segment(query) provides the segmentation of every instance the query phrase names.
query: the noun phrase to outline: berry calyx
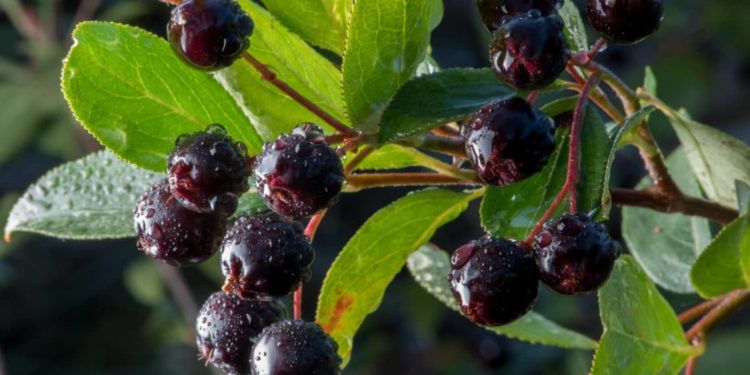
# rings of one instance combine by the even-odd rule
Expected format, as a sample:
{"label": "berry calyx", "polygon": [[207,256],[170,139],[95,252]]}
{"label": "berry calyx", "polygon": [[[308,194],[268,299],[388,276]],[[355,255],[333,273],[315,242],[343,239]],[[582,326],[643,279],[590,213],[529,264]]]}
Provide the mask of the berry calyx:
{"label": "berry calyx", "polygon": [[333,205],[342,189],[345,181],[343,166],[336,152],[326,143],[322,130],[317,126],[310,124],[303,124],[294,129],[290,134],[283,134],[274,141],[265,144],[262,153],[256,158],[254,173],[258,191],[271,209],[289,219],[298,219],[312,215]]}
{"label": "berry calyx", "polygon": [[546,164],[555,147],[554,126],[550,118],[521,98],[514,97],[496,102],[480,109],[462,128],[462,134],[465,139],[466,154],[482,180],[491,185],[504,186],[527,178],[541,170]]}
{"label": "berry calyx", "polygon": [[248,179],[251,171],[248,162],[247,152],[244,145],[229,138],[225,129],[217,124],[209,126],[206,131],[195,133],[191,135],[183,135],[178,138],[175,148],[169,156],[167,167],[170,186],[176,198],[185,206],[197,212],[220,212],[228,217],[234,213],[237,205],[237,196],[245,192],[249,189]]}
{"label": "berry calyx", "polygon": [[562,294],[575,295],[592,293],[604,284],[609,277],[615,262],[620,254],[620,245],[611,238],[604,226],[592,221],[585,213],[565,216],[546,222],[542,231],[535,236],[534,253],[542,281],[552,289]]}
{"label": "berry calyx", "polygon": [[202,357],[207,361],[228,374],[250,374],[250,364],[253,345],[257,342],[257,337],[266,326],[281,321],[287,317],[283,305],[276,301],[264,301],[244,300],[234,295],[221,292],[216,292],[209,297],[200,310],[196,322],[196,342]]}
{"label": "berry calyx", "polygon": [[451,258],[451,272],[449,277],[452,293],[464,315],[477,324],[488,326],[496,326],[508,324],[520,318],[530,310],[537,298],[539,282],[539,276],[531,254],[512,241],[487,235],[476,241],[472,241],[456,250]]}
{"label": "berry calyx", "polygon": [[167,36],[173,50],[186,62],[193,67],[205,70],[215,70],[230,66],[250,45],[249,38],[254,28],[254,24],[248,15],[243,11],[235,0],[185,0],[173,9],[167,27]]}
{"label": "berry calyx", "polygon": [[555,81],[565,69],[568,57],[568,49],[563,33],[563,20],[555,13],[544,16],[537,10],[532,10],[526,13],[517,15],[502,24],[493,34],[493,40],[490,46],[490,64],[496,75],[507,84],[519,90],[535,90],[543,88]]}
{"label": "berry calyx", "polygon": [[594,29],[610,42],[620,44],[633,44],[641,41],[649,36],[659,28],[663,15],[663,0],[586,0],[586,15]]}
{"label": "berry calyx", "polygon": [[201,262],[211,256],[217,250],[225,228],[225,217],[214,213],[199,213],[182,206],[170,191],[168,181],[165,179],[151,187],[140,199],[134,211],[134,223],[138,239],[138,247],[148,255],[173,266],[182,266]]}
{"label": "berry calyx", "polygon": [[557,12],[563,6],[563,0],[477,0],[477,6],[481,19],[489,31],[493,32],[499,28],[507,17],[527,12],[533,9],[537,9],[543,16]]}
{"label": "berry calyx", "polygon": [[313,374],[318,375],[334,375],[341,373],[340,367],[342,360],[338,353],[338,344],[315,323],[308,323],[301,320],[288,320],[270,325],[263,330],[253,350],[252,363],[253,375]]}
{"label": "berry calyx", "polygon": [[314,250],[305,236],[301,225],[288,221],[279,215],[271,212],[266,212],[251,216],[240,217],[228,231],[221,246],[221,261],[222,271],[226,279],[224,291],[233,292],[243,298],[271,299],[288,295],[309,279],[311,275],[310,266],[314,258]]}

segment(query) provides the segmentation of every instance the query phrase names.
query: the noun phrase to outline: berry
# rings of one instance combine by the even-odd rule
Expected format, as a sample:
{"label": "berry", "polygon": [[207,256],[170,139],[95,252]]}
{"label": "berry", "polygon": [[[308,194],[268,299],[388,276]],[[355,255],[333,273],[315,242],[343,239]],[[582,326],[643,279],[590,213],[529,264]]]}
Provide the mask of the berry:
{"label": "berry", "polygon": [[244,298],[260,298],[265,299],[281,297],[289,294],[295,290],[304,282],[308,281],[311,275],[309,267],[314,258],[314,250],[304,233],[301,225],[286,220],[277,214],[270,212],[266,212],[257,215],[240,217],[228,231],[221,247],[221,262],[223,274],[226,278],[225,290],[233,292]]}
{"label": "berry", "polygon": [[196,68],[206,70],[215,70],[230,66],[250,45],[249,38],[254,28],[253,22],[234,0],[186,0],[173,9],[167,27],[167,36],[173,50],[186,62]]}
{"label": "berry", "polygon": [[537,10],[532,10],[526,13],[516,16],[506,22],[493,33],[493,40],[490,46],[490,64],[496,75],[507,84],[519,90],[534,90],[543,88],[555,81],[565,69],[568,57],[568,49],[563,33],[563,21],[558,14],[551,14],[544,16]]}
{"label": "berry", "polygon": [[482,21],[490,32],[493,32],[501,26],[504,18],[527,12],[533,9],[537,9],[544,15],[552,14],[558,11],[562,6],[564,0],[477,0],[477,5]]}
{"label": "berry", "polygon": [[499,186],[508,185],[526,178],[540,171],[546,164],[555,147],[554,126],[551,120],[540,111],[521,98],[510,98],[482,107],[462,129],[467,156],[480,176],[486,183]]}
{"label": "berry", "polygon": [[464,314],[475,323],[488,326],[496,326],[508,324],[520,318],[530,310],[537,298],[539,282],[538,272],[532,255],[512,241],[487,235],[476,241],[472,241],[456,250],[451,258],[451,272],[449,277],[452,293]]}
{"label": "berry", "polygon": [[276,301],[265,302],[261,301],[244,300],[234,295],[221,292],[216,292],[209,297],[200,310],[196,323],[196,341],[202,356],[210,363],[229,374],[250,374],[250,363],[253,345],[257,342],[257,337],[267,325],[281,321],[286,318],[283,305]]}
{"label": "berry", "polygon": [[168,181],[165,179],[151,187],[140,199],[134,212],[134,222],[138,240],[138,247],[148,255],[173,266],[178,266],[199,263],[211,256],[217,250],[221,240],[225,226],[225,220],[223,216],[211,213],[198,213],[183,207],[170,191]]}
{"label": "berry", "polygon": [[587,17],[594,29],[610,42],[620,44],[634,44],[648,37],[659,28],[663,15],[663,0],[586,0],[586,11]]}
{"label": "berry", "polygon": [[224,128],[216,124],[208,127],[206,131],[179,137],[175,148],[169,156],[167,165],[170,187],[176,198],[185,206],[195,211],[202,212],[211,212],[220,211],[227,217],[234,213],[237,205],[237,196],[249,190],[248,179],[250,172],[245,145],[233,141],[228,137]]}
{"label": "berry", "polygon": [[591,293],[603,285],[608,278],[620,253],[619,244],[611,239],[604,226],[594,222],[586,215],[582,214],[565,215],[558,219],[546,222],[542,231],[535,236],[534,254],[542,281],[555,291],[563,294],[574,295]]}
{"label": "berry", "polygon": [[258,190],[269,207],[285,217],[296,219],[312,215],[332,205],[341,191],[345,181],[342,163],[334,150],[327,145],[320,128],[310,123],[296,127],[290,134],[283,134],[274,141],[264,145],[262,153],[256,159],[254,173]]}
{"label": "berry", "polygon": [[338,346],[334,340],[329,336],[316,323],[309,323],[299,320],[289,320],[273,324],[265,328],[259,337],[253,350],[252,369],[254,375],[290,375],[295,374],[328,375],[340,374],[340,367],[342,360],[337,353]]}

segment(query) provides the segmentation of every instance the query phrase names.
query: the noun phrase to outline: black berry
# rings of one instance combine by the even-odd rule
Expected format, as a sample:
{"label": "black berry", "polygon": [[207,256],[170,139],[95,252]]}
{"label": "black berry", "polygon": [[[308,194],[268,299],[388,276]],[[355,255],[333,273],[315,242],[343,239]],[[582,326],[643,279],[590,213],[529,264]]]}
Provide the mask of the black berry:
{"label": "black berry", "polygon": [[641,41],[652,34],[659,28],[663,15],[663,0],[586,0],[586,11],[587,17],[594,29],[610,42],[621,44],[632,44]]}
{"label": "black berry", "polygon": [[555,13],[544,16],[537,10],[532,10],[526,13],[518,15],[507,21],[493,33],[493,40],[490,46],[490,64],[496,75],[507,84],[519,90],[534,90],[543,88],[555,81],[565,69],[568,57],[568,49],[563,33],[563,20]]}
{"label": "black berry", "polygon": [[240,217],[228,231],[221,247],[221,259],[222,271],[226,278],[225,290],[233,292],[244,298],[275,298],[288,295],[309,279],[311,274],[309,267],[314,258],[314,251],[303,231],[302,227],[297,223],[288,221],[276,213],[266,212],[251,216]]}
{"label": "black berry", "polygon": [[563,0],[477,0],[477,5],[482,21],[490,32],[493,32],[501,26],[504,18],[527,12],[533,9],[537,9],[544,15],[555,13],[562,7]]}
{"label": "black berry", "polygon": [[550,118],[521,98],[512,98],[500,101],[481,108],[470,121],[463,126],[462,133],[466,141],[465,146],[468,159],[472,162],[479,175],[486,183],[499,186],[508,185],[528,177],[541,170],[546,164],[555,147],[554,126]]}
{"label": "black berry", "polygon": [[254,26],[252,21],[235,0],[186,0],[173,9],[167,27],[167,33],[168,39],[173,49],[184,61],[197,68],[207,70],[213,70],[230,66],[250,45],[248,38],[252,33]]}
{"label": "black berry", "polygon": [[535,236],[534,253],[542,281],[555,291],[564,294],[574,295],[591,293],[603,285],[607,280],[620,253],[619,244],[611,238],[603,225],[593,222],[586,214],[566,215],[558,219],[549,221],[545,224],[543,230]]}
{"label": "black berry", "polygon": [[178,266],[198,263],[208,258],[217,250],[221,240],[225,226],[225,217],[214,213],[198,213],[182,206],[170,191],[168,183],[166,179],[150,188],[140,199],[135,210],[134,222],[138,240],[138,248],[150,256],[171,265]]}
{"label": "black berry", "polygon": [[526,314],[534,304],[538,294],[539,278],[533,256],[513,241],[494,237],[488,235],[461,247],[454,252],[451,259],[452,270],[449,277],[452,292],[463,313],[475,323],[488,326],[496,326],[511,323]]}
{"label": "black berry", "polygon": [[340,374],[341,359],[337,352],[338,346],[334,340],[329,336],[315,323],[309,323],[299,320],[288,320],[265,327],[253,349],[252,370],[254,375],[290,375],[299,374],[322,375],[333,375]]}
{"label": "black berry", "polygon": [[248,180],[250,173],[246,149],[244,145],[233,141],[228,137],[224,128],[219,125],[210,125],[206,131],[180,137],[173,152],[169,155],[167,167],[170,186],[175,196],[182,204],[191,209],[200,212],[222,212],[225,216],[229,216],[235,211],[237,204],[237,196],[243,193],[249,189]]}
{"label": "black berry", "polygon": [[257,342],[257,337],[266,326],[280,321],[286,318],[285,311],[283,305],[276,301],[263,302],[265,301],[244,300],[234,295],[221,292],[216,292],[209,297],[200,310],[196,323],[196,337],[197,345],[202,357],[207,361],[228,374],[250,374],[250,364],[253,345]]}
{"label": "black berry", "polygon": [[296,219],[312,215],[332,205],[341,191],[345,181],[342,163],[334,150],[327,145],[321,129],[315,125],[305,124],[296,128],[289,134],[284,134],[275,140],[264,145],[263,151],[256,159],[254,173],[258,190],[269,207],[285,217]]}

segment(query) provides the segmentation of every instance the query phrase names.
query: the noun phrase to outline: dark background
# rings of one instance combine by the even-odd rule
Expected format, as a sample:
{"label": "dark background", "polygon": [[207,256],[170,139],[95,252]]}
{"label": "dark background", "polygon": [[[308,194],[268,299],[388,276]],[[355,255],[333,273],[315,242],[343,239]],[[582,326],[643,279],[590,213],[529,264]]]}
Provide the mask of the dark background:
{"label": "dark background", "polygon": [[[165,287],[157,267],[136,252],[134,241],[67,242],[19,233],[11,245],[0,244],[0,364],[11,374],[210,374],[196,358],[190,326]],[[80,1],[39,0],[22,2],[39,15],[37,22],[55,33],[54,37],[40,35],[29,28],[20,33],[6,12],[0,12],[0,225],[4,223],[9,208],[26,187],[50,168],[95,150],[97,146],[71,118],[59,90],[60,62],[69,45],[70,24],[75,17],[114,20],[144,27],[162,35],[169,8],[154,0]],[[669,104],[687,107],[695,118],[750,140],[750,106],[746,98],[750,88],[750,28],[746,18],[750,11],[750,2],[743,0],[703,1],[701,0],[667,1],[662,29],[646,42],[632,47],[611,47],[603,53],[601,59],[635,86],[642,82],[644,65],[651,65],[657,74],[659,95]],[[368,318],[355,340],[354,356],[346,372],[354,374],[586,374],[592,353],[530,345],[490,334],[442,306],[424,291],[404,272],[391,284],[379,310]],[[326,218],[315,241],[317,253],[313,280],[306,286],[305,317],[312,319],[319,284],[336,253],[369,215],[407,191],[382,189],[344,196]],[[489,34],[478,24],[472,0],[446,0],[445,18],[433,35],[433,54],[442,67],[485,66]],[[747,307],[735,314],[708,338],[709,353],[699,361],[698,374],[746,374],[750,372],[750,328]],[[595,297],[564,298],[543,290],[536,309],[562,324],[598,338],[601,331]],[[475,206],[455,222],[438,231],[435,242],[448,250],[482,234]],[[217,260],[212,258],[204,267],[182,270],[198,303],[219,286]],[[632,187],[644,173],[636,154],[629,149],[618,158],[613,181],[621,186]],[[664,119],[656,116],[651,126],[666,149],[675,147],[675,139]],[[696,297],[666,294],[678,312],[698,301]],[[617,212],[610,225],[619,237]]]}

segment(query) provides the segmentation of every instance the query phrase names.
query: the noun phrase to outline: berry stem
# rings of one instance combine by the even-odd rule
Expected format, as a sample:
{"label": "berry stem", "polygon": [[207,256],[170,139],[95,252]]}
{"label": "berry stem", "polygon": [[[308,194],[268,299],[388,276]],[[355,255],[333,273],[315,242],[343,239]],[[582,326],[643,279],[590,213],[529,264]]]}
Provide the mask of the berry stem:
{"label": "berry stem", "polygon": [[[304,235],[312,242],[319,227],[327,211],[324,210],[317,214],[311,217],[304,231]],[[302,299],[303,287],[301,286],[294,292],[293,301],[293,318],[296,320],[302,319]]]}
{"label": "berry stem", "polygon": [[687,324],[699,318],[718,305],[722,301],[723,297],[718,297],[701,303],[685,311],[678,316],[679,322],[683,325]]}
{"label": "berry stem", "polygon": [[476,176],[471,180],[435,173],[378,173],[370,174],[364,173],[362,174],[355,174],[347,178],[346,192],[354,192],[370,188],[382,187],[405,186],[444,185],[453,185],[474,186],[483,184]]}
{"label": "berry stem", "polygon": [[533,105],[536,101],[538,97],[539,93],[539,92],[535,90],[530,92],[526,100],[529,104]]}
{"label": "berry stem", "polygon": [[433,134],[425,134],[423,135],[412,139],[399,142],[402,145],[420,148],[427,150],[454,156],[466,159],[465,145],[463,138],[455,137],[447,137],[437,136]]}
{"label": "berry stem", "polygon": [[669,195],[654,186],[643,190],[634,190],[618,188],[610,188],[613,204],[624,206],[629,206],[646,208],[667,213],[682,213],[687,215],[703,217],[720,224],[727,224],[736,219],[739,215],[738,211],[704,199],[686,196],[682,194],[675,196]]}
{"label": "berry stem", "polygon": [[686,336],[689,342],[701,341],[707,332],[711,330],[714,326],[727,316],[737,309],[745,302],[750,300],[750,290],[737,290],[727,294],[722,298],[720,303],[715,306],[686,332]]}
{"label": "berry stem", "polygon": [[697,362],[698,357],[694,356],[689,359],[684,372],[684,375],[693,375],[695,370],[695,366]]}
{"label": "berry stem", "polygon": [[375,149],[375,148],[371,146],[367,146],[360,151],[346,166],[344,170],[345,176],[349,176],[355,170],[357,166],[369,156]]}
{"label": "berry stem", "polygon": [[292,99],[297,102],[316,115],[342,134],[348,137],[354,137],[358,135],[356,131],[348,127],[339,121],[281,80],[267,66],[256,59],[248,52],[244,52],[242,56],[247,61],[261,74],[262,78],[268,81],[286,94]]}

